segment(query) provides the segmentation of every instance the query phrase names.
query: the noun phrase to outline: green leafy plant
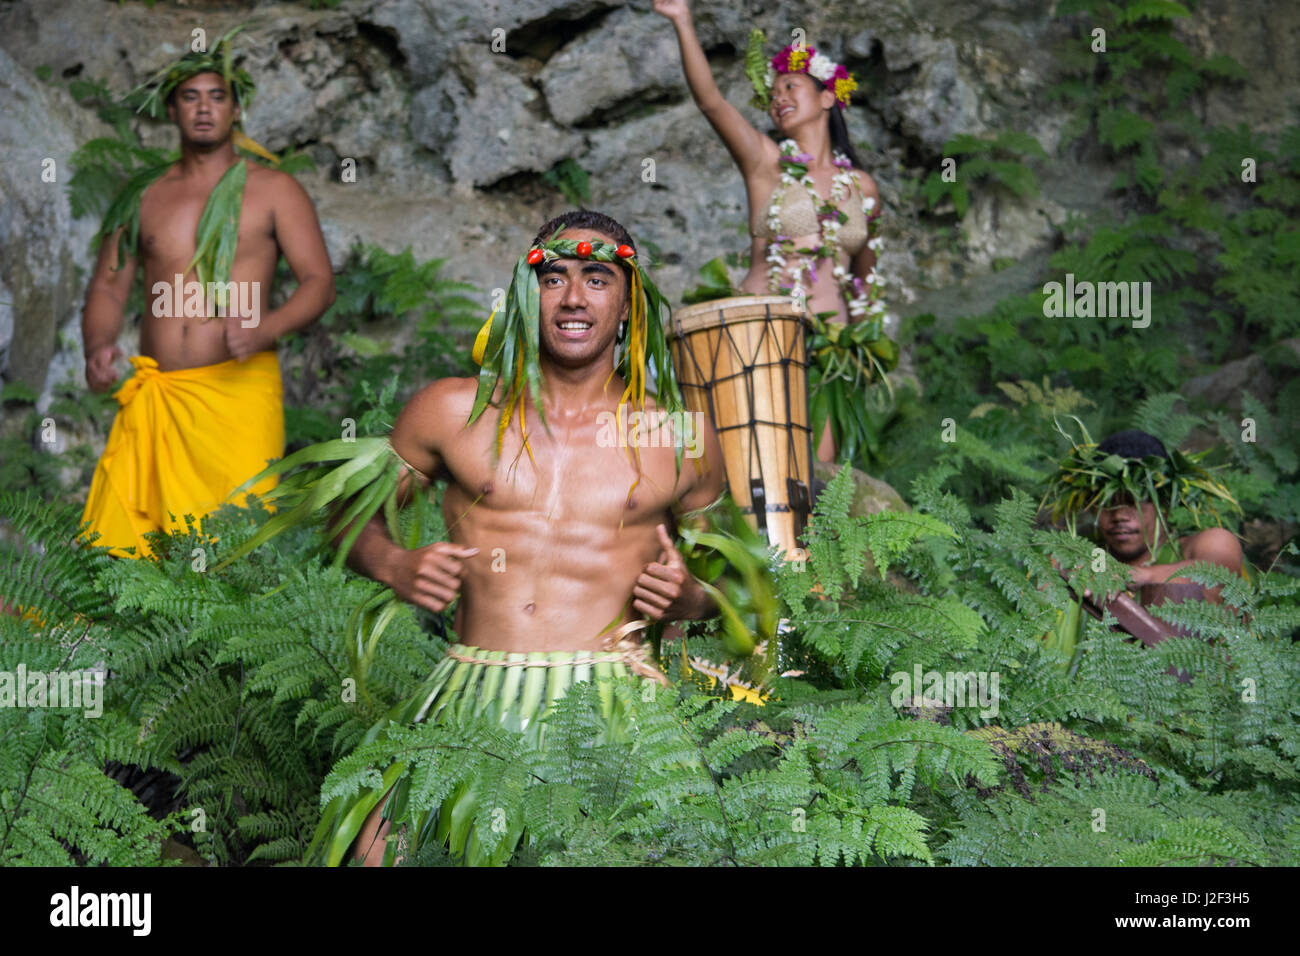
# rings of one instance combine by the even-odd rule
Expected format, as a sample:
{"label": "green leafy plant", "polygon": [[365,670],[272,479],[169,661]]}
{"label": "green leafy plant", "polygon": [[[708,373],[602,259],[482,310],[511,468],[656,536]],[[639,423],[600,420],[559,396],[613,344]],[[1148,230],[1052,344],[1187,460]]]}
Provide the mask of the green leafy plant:
{"label": "green leafy plant", "polygon": [[762,30],[756,28],[751,30],[747,43],[744,61],[745,73],[755,91],[750,103],[752,107],[766,111],[770,103],[771,91],[767,83],[767,72],[769,68],[769,58],[765,53],[766,37]]}
{"label": "green leafy plant", "polygon": [[541,176],[542,181],[558,189],[568,202],[575,206],[585,206],[591,199],[589,174],[572,158],[566,157],[555,164]]}
{"label": "green leafy plant", "polygon": [[875,448],[880,430],[875,419],[893,404],[894,394],[888,375],[899,363],[898,345],[885,334],[881,316],[843,325],[813,315],[808,345],[810,360],[810,409],[814,436],[820,436],[829,419],[839,460],[865,466]]}
{"label": "green leafy plant", "polygon": [[[433,378],[474,374],[469,345],[485,316],[484,300],[473,285],[445,276],[446,259],[417,260],[409,248],[395,254],[376,246],[356,246],[336,279],[336,300],[317,323],[285,339],[284,348],[303,362],[289,391],[294,399],[286,403],[286,430],[304,443],[340,438],[339,421],[346,416],[356,419],[357,395],[369,401],[387,392],[389,397],[382,407],[371,402],[369,406],[378,433],[382,422],[390,428],[400,405],[393,396],[404,400]],[[398,344],[396,348],[382,341],[381,331]],[[291,282],[287,270],[278,278]]]}
{"label": "green leafy plant", "polygon": [[723,257],[714,257],[698,270],[702,281],[700,285],[683,293],[682,300],[684,305],[690,305],[717,299],[733,297],[741,294],[733,286]]}
{"label": "green leafy plant", "polygon": [[959,218],[964,217],[969,205],[972,188],[981,182],[1005,189],[1017,196],[1037,196],[1039,188],[1035,174],[1022,160],[1026,158],[1046,160],[1048,156],[1035,138],[1021,131],[1006,130],[991,138],[979,138],[969,134],[957,134],[945,144],[942,155],[946,158],[961,158],[950,181],[943,170],[931,172],[921,184],[920,191],[932,210],[945,201],[951,201]]}

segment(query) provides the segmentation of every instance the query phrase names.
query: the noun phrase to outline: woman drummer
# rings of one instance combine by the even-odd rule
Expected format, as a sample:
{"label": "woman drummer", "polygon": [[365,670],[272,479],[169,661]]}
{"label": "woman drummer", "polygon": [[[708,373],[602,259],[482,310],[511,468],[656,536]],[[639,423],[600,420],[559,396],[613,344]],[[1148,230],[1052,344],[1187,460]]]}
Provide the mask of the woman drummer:
{"label": "woman drummer", "polygon": [[[654,0],[654,9],[673,23],[678,37],[686,77],[696,103],[721,138],[746,181],[751,239],[750,269],[740,288],[746,293],[789,295],[805,299],[808,311],[830,322],[847,323],[878,316],[885,311],[874,269],[880,242],[874,231],[880,208],[876,183],[860,166],[848,137],[843,111],[856,84],[845,69],[809,47],[788,46],[777,54],[767,72],[768,112],[781,143],[760,132],[720,93],[695,32],[688,0]],[[829,423],[818,442],[817,457],[823,461],[833,460],[836,452]]]}

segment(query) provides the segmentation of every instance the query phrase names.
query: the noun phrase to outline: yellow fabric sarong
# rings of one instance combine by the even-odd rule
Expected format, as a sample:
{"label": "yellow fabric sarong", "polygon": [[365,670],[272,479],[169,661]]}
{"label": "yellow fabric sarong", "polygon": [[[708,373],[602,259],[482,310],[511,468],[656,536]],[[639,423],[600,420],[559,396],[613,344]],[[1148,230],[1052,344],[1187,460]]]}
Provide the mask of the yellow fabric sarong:
{"label": "yellow fabric sarong", "polygon": [[[285,440],[280,367],[276,353],[264,350],[241,362],[234,359],[211,365],[163,372],[151,356],[134,356],[129,359],[135,370],[114,395],[120,405],[103,454],[97,466],[82,519],[101,537],[94,543],[109,547],[113,555],[141,557],[153,553],[142,535],[153,530],[184,530],[186,513],[199,518],[217,509],[240,484],[283,456]],[[261,495],[276,486],[273,476],[250,489]],[[134,546],[134,556],[123,550]]]}

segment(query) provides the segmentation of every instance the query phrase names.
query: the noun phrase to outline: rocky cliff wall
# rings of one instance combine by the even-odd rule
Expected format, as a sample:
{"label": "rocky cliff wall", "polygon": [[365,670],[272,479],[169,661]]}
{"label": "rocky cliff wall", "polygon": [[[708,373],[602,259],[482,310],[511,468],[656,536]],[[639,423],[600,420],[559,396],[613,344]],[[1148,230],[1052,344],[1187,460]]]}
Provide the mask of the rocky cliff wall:
{"label": "rocky cliff wall", "polygon": [[[745,198],[740,176],[685,89],[673,27],[645,2],[618,4],[600,0],[483,0],[473,5],[432,0],[347,0],[328,10],[293,3],[117,3],[110,0],[15,0],[0,4],[0,147],[0,381],[22,381],[48,396],[53,382],[81,371],[79,320],[94,222],[72,219],[64,189],[67,157],[80,142],[105,132],[91,109],[76,105],[65,89],[68,77],[104,78],[120,93],[178,54],[197,25],[213,36],[246,22],[240,44],[259,89],[245,128],[272,149],[302,148],[319,164],[303,181],[316,202],[332,259],[338,267],[357,240],[449,259],[447,273],[487,290],[505,283],[505,271],[542,221],[570,205],[538,175],[570,156],[591,174],[592,206],[609,212],[664,252],[659,284],[672,298],[694,282],[694,268],[713,256],[746,248]],[[741,57],[749,28],[760,25],[774,39],[802,26],[812,44],[847,64],[862,82],[849,115],[849,129],[883,194],[885,246],[881,263],[895,314],[970,312],[1029,285],[1055,244],[1067,212],[1104,206],[1106,183],[1083,149],[1049,163],[1042,197],[1022,202],[978,191],[957,240],[936,234],[904,191],[905,183],[937,167],[943,143],[956,132],[1029,131],[1055,156],[1064,116],[1046,96],[1064,27],[1044,0],[831,0],[825,3],[699,0],[694,5],[698,30],[725,95],[764,129],[767,119],[751,108]],[[1248,66],[1251,79],[1230,95],[1216,93],[1202,105],[1209,119],[1268,129],[1284,125],[1300,84],[1300,5],[1212,0],[1178,28],[1200,51],[1230,53]],[[160,125],[147,131],[150,142],[171,146],[175,131]],[[343,160],[355,161],[356,182],[340,181]],[[59,170],[57,184],[41,181],[46,158]],[[1019,264],[994,272],[995,258]],[[642,174],[653,159],[653,182]]]}

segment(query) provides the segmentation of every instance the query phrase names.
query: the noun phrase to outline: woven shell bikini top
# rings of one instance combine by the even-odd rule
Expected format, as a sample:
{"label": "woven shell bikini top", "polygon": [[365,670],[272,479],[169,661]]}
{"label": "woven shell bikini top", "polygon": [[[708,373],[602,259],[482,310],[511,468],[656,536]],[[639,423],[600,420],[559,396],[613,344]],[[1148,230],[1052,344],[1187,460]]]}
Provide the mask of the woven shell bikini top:
{"label": "woven shell bikini top", "polygon": [[[793,184],[788,200],[785,195],[786,184],[779,182],[766,201],[754,211],[750,225],[750,236],[771,241],[778,235],[793,238],[819,234],[821,229],[813,199],[802,184]],[[862,195],[855,176],[854,185],[845,205],[838,206],[848,217],[838,232],[838,243],[851,259],[864,247],[869,237],[867,220],[862,210]],[[780,200],[780,232],[774,233],[768,226],[769,210],[773,202]]]}

